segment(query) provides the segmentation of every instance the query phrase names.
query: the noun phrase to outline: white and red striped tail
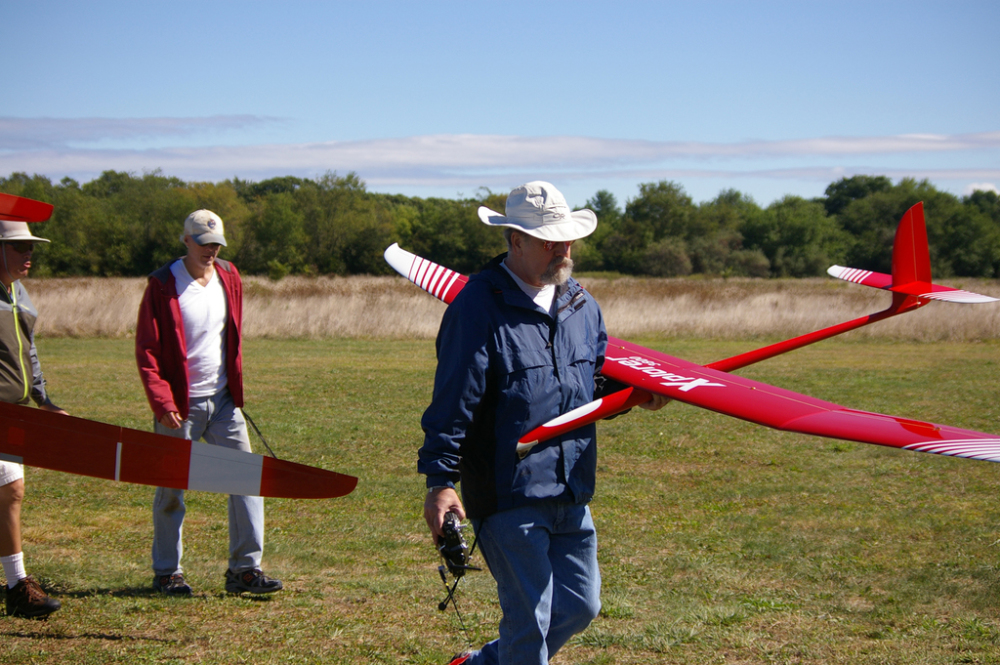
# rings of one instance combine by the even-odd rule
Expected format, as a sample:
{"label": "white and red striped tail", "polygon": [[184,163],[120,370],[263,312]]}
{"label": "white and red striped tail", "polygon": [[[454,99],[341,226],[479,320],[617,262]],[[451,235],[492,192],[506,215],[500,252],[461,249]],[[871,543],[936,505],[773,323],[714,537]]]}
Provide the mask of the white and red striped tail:
{"label": "white and red striped tail", "polygon": [[999,299],[969,291],[925,282],[914,282],[894,286],[892,282],[892,276],[887,274],[835,265],[826,270],[831,276],[854,283],[906,294],[922,299],[971,304],[995,302]]}
{"label": "white and red striped tail", "polygon": [[465,285],[468,280],[466,276],[415,255],[401,248],[395,243],[385,250],[384,257],[387,263],[400,274],[430,294],[442,301],[449,304]]}

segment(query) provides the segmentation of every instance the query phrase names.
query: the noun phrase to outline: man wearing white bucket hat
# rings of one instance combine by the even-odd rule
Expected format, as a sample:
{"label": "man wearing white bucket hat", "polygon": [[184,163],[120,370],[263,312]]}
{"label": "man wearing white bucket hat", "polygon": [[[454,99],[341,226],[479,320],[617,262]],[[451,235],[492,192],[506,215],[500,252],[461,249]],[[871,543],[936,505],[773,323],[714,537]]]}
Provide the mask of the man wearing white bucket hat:
{"label": "man wearing white bucket hat", "polygon": [[[591,210],[571,211],[562,194],[549,182],[535,181],[514,189],[507,198],[504,215],[480,206],[479,219],[490,226],[503,227],[509,250],[472,277],[445,312],[437,339],[438,364],[432,401],[422,418],[425,440],[419,454],[418,470],[427,476],[424,516],[434,537],[440,537],[447,512],[472,519],[478,543],[496,581],[503,615],[498,638],[477,651],[456,655],[451,664],[511,663],[544,665],[569,638],[585,629],[600,610],[600,575],[598,567],[596,533],[588,506],[594,492],[596,469],[595,426],[591,424],[539,444],[521,457],[516,451],[517,440],[524,432],[595,399],[596,376],[603,362],[608,339],[601,312],[593,298],[572,277],[571,245],[596,230],[597,218]],[[643,406],[656,409],[664,403],[658,400]],[[461,500],[454,485],[461,481]]]}
{"label": "man wearing white bucket hat", "polygon": [[[33,331],[38,314],[20,280],[28,276],[35,245],[49,240],[31,234],[26,222],[0,220],[0,282],[4,287],[0,302],[0,401],[24,405],[31,401],[44,410],[65,414],[63,410],[53,404],[48,396],[35,345]],[[46,594],[32,576],[27,575],[24,567],[21,537],[20,514],[25,490],[23,467],[17,463],[0,461],[0,558],[7,581],[6,610],[8,615],[35,618],[45,617],[60,608],[60,603]]]}

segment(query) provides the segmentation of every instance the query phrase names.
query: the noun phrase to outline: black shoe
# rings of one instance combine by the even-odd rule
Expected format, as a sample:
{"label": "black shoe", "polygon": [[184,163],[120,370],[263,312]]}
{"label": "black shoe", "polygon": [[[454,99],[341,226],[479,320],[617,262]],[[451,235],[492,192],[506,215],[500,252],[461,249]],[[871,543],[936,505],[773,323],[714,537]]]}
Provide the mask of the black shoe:
{"label": "black shoe", "polygon": [[8,616],[19,616],[29,618],[43,618],[60,609],[61,605],[58,601],[48,596],[33,577],[29,576],[22,579],[12,588],[8,588],[6,592],[6,609]]}
{"label": "black shoe", "polygon": [[188,596],[192,595],[192,588],[185,580],[183,574],[173,574],[154,577],[153,586],[154,590],[166,595],[175,596]]}
{"label": "black shoe", "polygon": [[227,569],[225,576],[226,580],[225,588],[228,593],[238,593],[247,592],[257,594],[273,593],[282,589],[283,585],[281,581],[267,577],[260,569],[250,569],[237,573]]}

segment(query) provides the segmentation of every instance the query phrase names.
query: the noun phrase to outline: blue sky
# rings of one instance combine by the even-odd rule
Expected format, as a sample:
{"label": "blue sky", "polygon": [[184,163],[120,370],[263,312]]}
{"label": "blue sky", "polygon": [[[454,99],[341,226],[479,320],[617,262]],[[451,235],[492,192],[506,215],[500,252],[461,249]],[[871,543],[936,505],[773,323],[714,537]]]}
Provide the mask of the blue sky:
{"label": "blue sky", "polygon": [[1000,2],[758,1],[649,2],[383,1],[269,2],[67,2],[0,0],[4,37],[0,54],[4,93],[0,102],[0,177],[19,171],[86,182],[108,169],[141,174],[155,169],[186,180],[213,181],[356,172],[372,191],[446,197],[474,196],[482,186],[499,193],[534,178],[552,181],[577,208],[601,188],[613,192],[623,206],[642,182],[673,180],[698,202],[712,200],[722,189],[738,189],[765,205],[788,194],[813,198],[840,177],[864,173],[923,179],[958,195],[1000,184]]}

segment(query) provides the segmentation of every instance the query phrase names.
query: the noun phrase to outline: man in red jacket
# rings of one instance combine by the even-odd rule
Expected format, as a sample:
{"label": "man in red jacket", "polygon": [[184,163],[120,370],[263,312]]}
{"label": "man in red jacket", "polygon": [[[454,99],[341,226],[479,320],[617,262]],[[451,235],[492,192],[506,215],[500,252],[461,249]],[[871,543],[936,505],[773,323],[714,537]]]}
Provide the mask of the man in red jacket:
{"label": "man in red jacket", "polygon": [[[251,448],[243,413],[242,355],[241,351],[242,283],[235,265],[217,258],[220,248],[226,244],[222,219],[210,210],[197,210],[186,218],[182,238],[188,253],[151,273],[139,311],[136,335],[136,356],[140,376],[155,418],[155,432],[250,452]],[[228,504],[230,543],[229,568],[226,572],[225,588],[228,592],[270,593],[282,589],[282,583],[263,574],[260,568],[263,548],[263,498],[231,495]],[[154,535],[152,553],[155,590],[170,595],[191,595],[191,586],[185,581],[180,561],[183,552],[182,531],[185,509],[183,490],[157,488],[153,506]]]}

